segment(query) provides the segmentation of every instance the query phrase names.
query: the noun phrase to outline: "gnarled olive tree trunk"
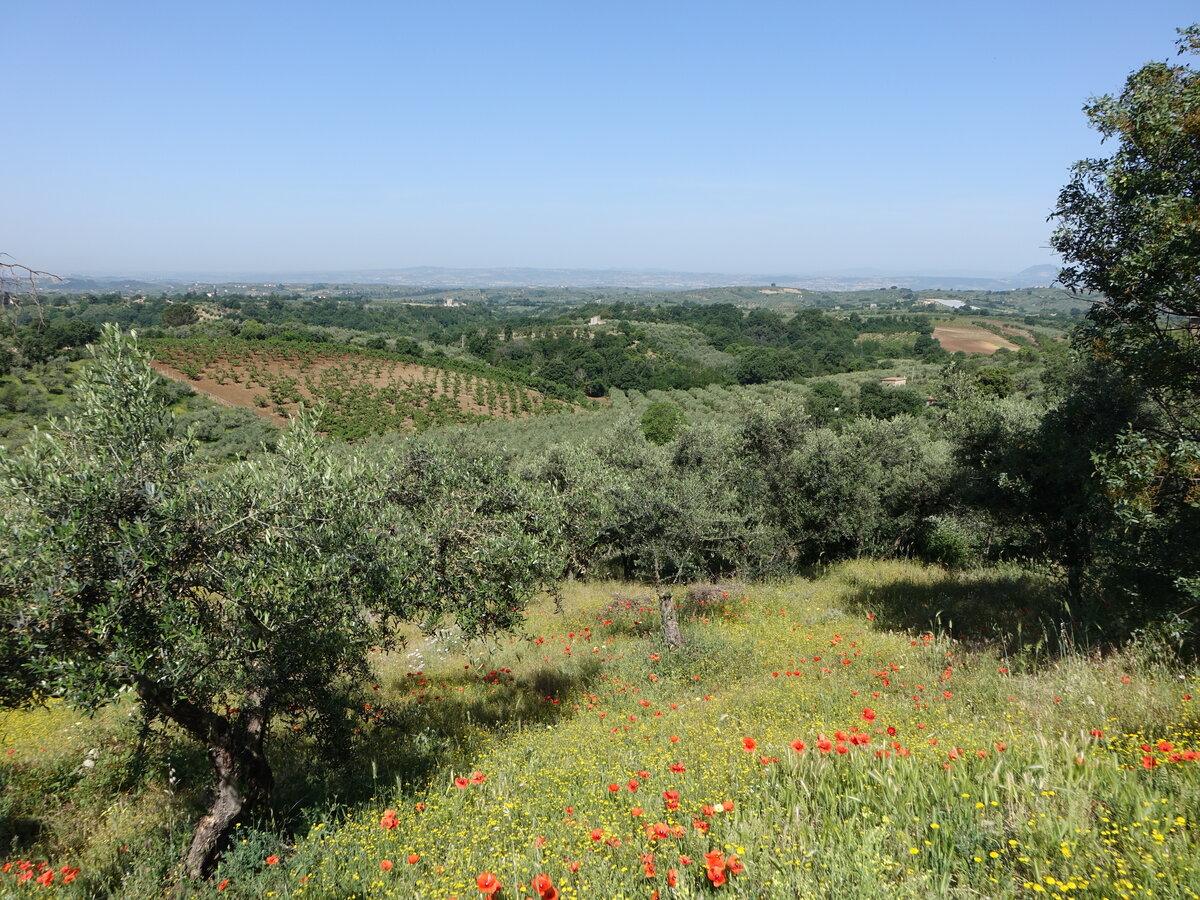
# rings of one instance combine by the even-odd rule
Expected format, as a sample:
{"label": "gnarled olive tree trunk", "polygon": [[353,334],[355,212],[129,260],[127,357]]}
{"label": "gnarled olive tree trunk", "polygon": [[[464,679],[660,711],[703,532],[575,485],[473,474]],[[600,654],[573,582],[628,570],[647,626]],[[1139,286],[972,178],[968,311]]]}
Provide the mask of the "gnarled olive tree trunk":
{"label": "gnarled olive tree trunk", "polygon": [[190,845],[184,858],[186,872],[192,879],[205,879],[212,874],[220,854],[227,846],[234,828],[244,816],[269,805],[274,783],[273,776],[264,754],[262,735],[230,734],[228,739],[217,742],[208,749],[216,777],[214,799],[207,813],[197,822]]}
{"label": "gnarled olive tree trunk", "polygon": [[247,816],[269,805],[275,780],[263,750],[269,717],[266,691],[250,692],[246,707],[225,718],[177,696],[168,688],[145,679],[137,683],[137,692],[142,702],[176,723],[207,745],[215,776],[213,800],[208,811],[196,824],[190,845],[183,858],[186,875],[195,880],[206,879],[213,873],[220,855],[228,844],[235,826]]}

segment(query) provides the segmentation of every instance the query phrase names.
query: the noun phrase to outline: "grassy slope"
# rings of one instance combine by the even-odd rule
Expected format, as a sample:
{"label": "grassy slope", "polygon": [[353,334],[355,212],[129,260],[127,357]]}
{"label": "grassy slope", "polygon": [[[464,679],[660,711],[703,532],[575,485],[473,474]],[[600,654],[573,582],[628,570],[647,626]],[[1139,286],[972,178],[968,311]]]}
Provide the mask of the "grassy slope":
{"label": "grassy slope", "polygon": [[[1200,763],[1170,757],[1200,747],[1194,702],[1198,679],[1123,656],[1046,661],[1030,655],[1005,658],[926,631],[898,629],[915,608],[935,613],[940,595],[978,616],[998,591],[1021,592],[1034,608],[1044,584],[1010,572],[957,576],[911,564],[858,562],[839,566],[825,579],[755,587],[715,606],[684,607],[690,647],[672,655],[658,644],[655,614],[637,604],[610,606],[615,585],[569,585],[563,613],[548,601],[531,609],[527,636],[471,649],[415,636],[409,653],[380,661],[355,783],[343,786],[363,799],[345,819],[325,818],[292,845],[249,829],[219,875],[230,880],[222,897],[476,897],[475,877],[491,870],[505,886],[501,897],[528,897],[530,878],[544,871],[566,897],[693,897],[710,892],[702,857],[712,849],[741,857],[746,868],[717,891],[741,897],[923,896],[1194,896]],[[73,830],[74,847],[41,840],[57,863],[105,865],[110,882],[121,876],[120,828],[163,848],[162,815],[132,819],[122,797],[99,799],[115,810]],[[6,775],[18,790],[36,778],[40,745],[77,759],[98,737],[50,733],[74,720],[53,713],[8,717]],[[284,742],[278,748],[282,798],[296,797],[307,775]],[[867,744],[822,754],[817,741],[838,733],[869,735]],[[51,811],[86,789],[86,776],[75,775],[68,792],[45,801]],[[651,840],[645,828],[659,822],[684,835]],[[86,867],[71,890],[99,884]],[[453,780],[476,772],[486,779],[457,789]],[[103,743],[97,770],[115,772]],[[704,806],[727,801],[733,811],[704,814]],[[396,828],[379,827],[386,808],[395,811]],[[666,790],[679,791],[679,809],[667,809]],[[677,887],[668,888],[668,870],[677,869]]]}

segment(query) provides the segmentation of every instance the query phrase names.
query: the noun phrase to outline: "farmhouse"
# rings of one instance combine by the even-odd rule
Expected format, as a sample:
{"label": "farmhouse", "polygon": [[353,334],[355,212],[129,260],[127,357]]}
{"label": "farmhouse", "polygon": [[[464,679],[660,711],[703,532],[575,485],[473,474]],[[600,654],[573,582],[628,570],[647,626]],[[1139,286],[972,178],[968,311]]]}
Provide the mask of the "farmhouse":
{"label": "farmhouse", "polygon": [[880,379],[880,384],[886,387],[902,387],[907,385],[907,376],[888,376]]}

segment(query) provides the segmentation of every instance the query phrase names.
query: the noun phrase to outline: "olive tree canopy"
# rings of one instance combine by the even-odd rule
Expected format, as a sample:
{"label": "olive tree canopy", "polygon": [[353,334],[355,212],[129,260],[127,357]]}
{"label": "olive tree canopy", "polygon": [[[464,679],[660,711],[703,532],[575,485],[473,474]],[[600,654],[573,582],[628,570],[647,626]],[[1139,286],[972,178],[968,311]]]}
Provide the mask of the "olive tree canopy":
{"label": "olive tree canopy", "polygon": [[265,750],[274,716],[297,716],[330,728],[347,714],[339,691],[366,678],[368,649],[395,646],[397,624],[413,620],[430,628],[450,619],[470,638],[509,628],[520,622],[524,603],[555,565],[541,535],[549,532],[525,488],[498,471],[433,454],[366,460],[335,449],[303,417],[286,432],[276,453],[215,474],[192,462],[188,439],[174,433],[171,413],[155,395],[155,377],[132,339],[109,326],[80,380],[78,414],[35,436],[19,455],[0,457],[0,704],[17,705],[57,697],[82,708],[98,708],[130,693],[149,712],[170,720],[208,748],[214,767],[214,798],[209,812],[199,821],[185,860],[190,877],[208,876],[235,822],[269,800],[273,781]]}

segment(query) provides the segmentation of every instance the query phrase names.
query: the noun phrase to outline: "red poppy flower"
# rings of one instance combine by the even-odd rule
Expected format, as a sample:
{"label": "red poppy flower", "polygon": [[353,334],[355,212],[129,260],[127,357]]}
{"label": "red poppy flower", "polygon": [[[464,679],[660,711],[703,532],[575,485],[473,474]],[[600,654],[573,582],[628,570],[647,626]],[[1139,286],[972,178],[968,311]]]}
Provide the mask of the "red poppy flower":
{"label": "red poppy flower", "polygon": [[467,779],[462,777],[454,777],[454,786],[458,789],[462,790],[468,787],[469,783]]}
{"label": "red poppy flower", "polygon": [[382,871],[387,872],[391,871],[394,866],[393,862],[389,859],[385,859],[380,862],[380,867]]}
{"label": "red poppy flower", "polygon": [[865,708],[863,711],[861,716],[864,721],[870,722],[875,720],[876,716],[875,712],[869,708]]}
{"label": "red poppy flower", "polygon": [[553,888],[552,879],[544,873],[535,875],[531,883],[531,888],[537,893],[543,896]]}
{"label": "red poppy flower", "polygon": [[604,833],[602,829],[598,828],[595,828],[590,831],[590,836],[593,841],[598,841],[602,839]]}
{"label": "red poppy flower", "polygon": [[488,896],[492,896],[499,892],[501,884],[495,875],[491,872],[483,872],[477,878],[477,887],[480,893]]}
{"label": "red poppy flower", "polygon": [[611,793],[618,793],[621,789],[621,785],[614,783],[610,783],[608,786],[608,791]]}
{"label": "red poppy flower", "polygon": [[793,750],[798,753],[803,752],[806,748],[806,742],[800,739],[792,741],[790,745]]}
{"label": "red poppy flower", "polygon": [[276,865],[279,861],[279,857],[275,855],[269,855],[265,860],[266,865],[271,866]]}
{"label": "red poppy flower", "polygon": [[398,826],[398,822],[395,810],[387,809],[381,818],[380,823],[380,828],[388,830],[394,829]]}
{"label": "red poppy flower", "polygon": [[744,737],[742,740],[743,749],[747,752],[754,752],[757,747],[756,741],[752,738],[748,737]]}
{"label": "red poppy flower", "polygon": [[420,855],[414,852],[409,854],[407,861],[409,865],[416,864],[420,859]]}

